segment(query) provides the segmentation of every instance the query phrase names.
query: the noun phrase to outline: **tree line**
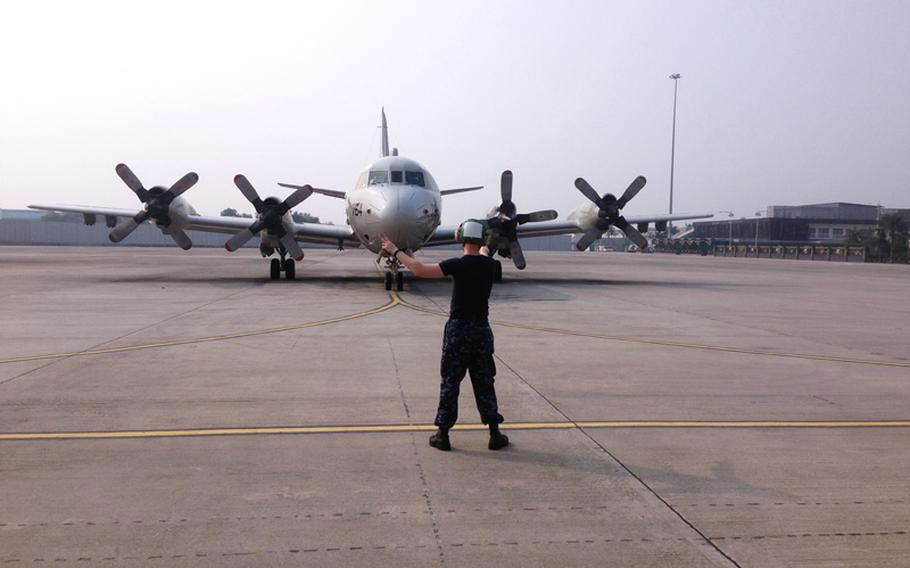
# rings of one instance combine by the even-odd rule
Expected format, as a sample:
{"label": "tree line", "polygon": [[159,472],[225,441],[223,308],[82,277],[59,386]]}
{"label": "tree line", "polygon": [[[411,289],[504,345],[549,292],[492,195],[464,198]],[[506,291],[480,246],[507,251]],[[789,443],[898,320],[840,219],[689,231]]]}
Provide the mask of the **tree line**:
{"label": "tree line", "polygon": [[[318,217],[305,212],[296,212],[292,211],[291,214],[292,220],[296,223],[319,223],[320,221]],[[235,208],[226,208],[220,212],[220,216],[247,218],[252,218],[252,215],[248,213],[239,213]]]}
{"label": "tree line", "polygon": [[907,221],[897,214],[887,214],[881,216],[876,227],[871,230],[852,228],[847,231],[846,236],[848,244],[863,246],[866,250],[867,258],[872,260],[894,262],[908,262],[908,232],[910,228]]}

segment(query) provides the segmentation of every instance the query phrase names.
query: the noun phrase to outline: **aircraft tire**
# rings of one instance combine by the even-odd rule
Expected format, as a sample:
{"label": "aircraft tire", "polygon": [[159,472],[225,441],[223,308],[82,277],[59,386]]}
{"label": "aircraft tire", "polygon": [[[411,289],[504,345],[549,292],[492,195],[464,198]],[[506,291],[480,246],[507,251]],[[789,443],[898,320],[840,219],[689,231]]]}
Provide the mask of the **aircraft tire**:
{"label": "aircraft tire", "polygon": [[397,291],[403,291],[404,277],[402,272],[398,272],[396,275],[396,287]]}
{"label": "aircraft tire", "polygon": [[295,266],[295,261],[292,259],[286,259],[284,264],[285,278],[288,280],[295,280],[296,273]]}
{"label": "aircraft tire", "polygon": [[496,265],[494,271],[494,283],[501,283],[503,278],[502,271],[502,263],[499,261],[495,261]]}
{"label": "aircraft tire", "polygon": [[271,280],[276,280],[280,279],[281,263],[279,259],[276,258],[271,260],[270,267],[270,276]]}

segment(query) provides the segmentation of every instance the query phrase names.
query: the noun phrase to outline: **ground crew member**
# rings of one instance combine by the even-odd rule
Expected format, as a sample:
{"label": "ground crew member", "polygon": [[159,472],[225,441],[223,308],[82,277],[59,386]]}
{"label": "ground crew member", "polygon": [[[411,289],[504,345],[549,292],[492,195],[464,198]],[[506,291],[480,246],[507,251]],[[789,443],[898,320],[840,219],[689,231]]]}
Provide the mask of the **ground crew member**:
{"label": "ground crew member", "polygon": [[488,320],[488,302],[493,282],[496,262],[489,256],[485,245],[486,233],[486,222],[468,218],[456,231],[456,241],[462,244],[464,255],[435,264],[423,264],[400,249],[385,236],[381,237],[383,249],[399,261],[418,278],[441,278],[452,275],[454,282],[449,318],[445,327],[442,350],[440,398],[435,424],[439,430],[428,439],[431,446],[444,451],[451,450],[449,434],[457,419],[460,383],[469,370],[478,410],[483,423],[488,425],[490,433],[488,448],[495,451],[509,445],[509,439],[499,431],[499,425],[504,419],[499,413],[494,386],[495,366],[493,357],[494,339]]}

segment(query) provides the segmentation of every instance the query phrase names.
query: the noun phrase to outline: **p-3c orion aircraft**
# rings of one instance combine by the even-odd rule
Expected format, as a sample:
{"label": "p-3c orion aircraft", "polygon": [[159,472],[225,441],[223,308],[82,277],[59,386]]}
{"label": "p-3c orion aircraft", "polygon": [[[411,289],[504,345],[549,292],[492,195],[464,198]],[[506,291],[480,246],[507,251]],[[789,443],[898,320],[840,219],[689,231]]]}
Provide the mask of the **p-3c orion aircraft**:
{"label": "p-3c orion aircraft", "polygon": [[[295,278],[295,262],[304,258],[300,243],[336,244],[339,248],[364,246],[377,255],[376,262],[384,270],[386,290],[403,288],[403,271],[399,262],[382,251],[379,235],[385,234],[403,250],[412,253],[422,248],[454,243],[457,226],[440,226],[443,195],[482,189],[478,186],[441,190],[428,170],[415,161],[398,155],[397,149],[389,150],[388,129],[384,109],[381,116],[381,158],[367,166],[357,179],[354,189],[348,192],[286,183],[277,184],[295,190],[286,198],[268,197],[263,200],[243,174],[236,175],[233,182],[255,209],[257,215],[252,222],[245,218],[201,215],[181,196],[198,181],[198,175],[191,171],[168,188],[158,185],[147,190],[126,164],[116,166],[116,172],[144,205],[140,211],[99,207],[30,204],[33,209],[82,213],[86,224],[93,225],[97,216],[104,216],[114,243],[120,242],[141,224],[149,220],[186,251],[193,245],[186,230],[234,233],[224,246],[229,251],[235,251],[256,235],[260,237],[259,249],[263,257],[279,256],[271,260],[270,277],[279,280],[282,271],[287,279]],[[564,221],[558,221],[555,209],[520,214],[512,198],[512,172],[506,169],[501,176],[501,202],[490,210],[487,216],[491,253],[510,259],[520,271],[527,264],[518,238],[576,233],[583,233],[575,247],[583,251],[614,225],[643,250],[649,245],[643,234],[652,222],[659,231],[670,221],[712,217],[711,213],[623,217],[620,211],[647,183],[643,176],[636,177],[619,198],[609,193],[601,195],[583,178],[576,178],[575,186],[588,200]],[[314,193],[345,200],[347,226],[293,222],[289,211]],[[497,280],[501,279],[501,264],[497,264]]]}

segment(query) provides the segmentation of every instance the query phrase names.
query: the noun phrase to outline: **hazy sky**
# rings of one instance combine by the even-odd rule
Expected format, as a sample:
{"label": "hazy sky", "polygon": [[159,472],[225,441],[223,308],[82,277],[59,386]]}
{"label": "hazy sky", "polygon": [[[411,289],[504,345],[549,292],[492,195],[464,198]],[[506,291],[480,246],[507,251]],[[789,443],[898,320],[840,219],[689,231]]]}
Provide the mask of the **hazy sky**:
{"label": "hazy sky", "polygon": [[[626,209],[627,215],[667,211],[674,72],[680,73],[674,211],[731,210],[744,217],[768,205],[844,200],[910,208],[910,1],[536,2],[90,2],[75,2],[6,2],[0,27],[0,208],[21,208],[30,203],[74,203],[138,208],[138,201],[113,172],[118,161],[127,162],[146,185],[168,185],[190,170],[200,173],[200,183],[185,195],[201,213],[214,214],[226,207],[252,211],[232,182],[233,174],[244,172],[263,195],[287,193],[274,184],[281,181],[348,190],[365,165],[379,156],[379,107],[386,106],[393,145],[428,168],[443,188],[485,184],[483,192],[446,197],[442,221],[449,225],[498,203],[498,174],[507,167],[515,172],[515,200],[521,210],[554,207],[564,217],[584,200],[571,183],[581,174],[600,191],[620,192],[639,173],[650,183]],[[342,201],[316,195],[297,208],[337,223],[344,221]]]}

